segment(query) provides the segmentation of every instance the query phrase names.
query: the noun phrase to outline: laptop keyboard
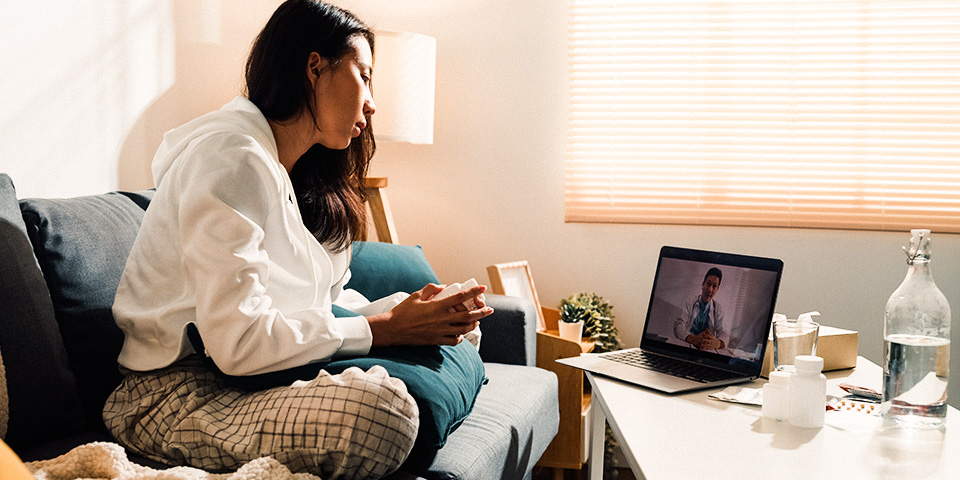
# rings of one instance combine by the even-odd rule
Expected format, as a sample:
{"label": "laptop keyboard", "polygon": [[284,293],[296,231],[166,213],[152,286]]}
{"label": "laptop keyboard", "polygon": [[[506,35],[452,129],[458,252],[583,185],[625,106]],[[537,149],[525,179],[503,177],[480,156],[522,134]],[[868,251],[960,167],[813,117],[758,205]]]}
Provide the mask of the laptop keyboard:
{"label": "laptop keyboard", "polygon": [[606,359],[662,373],[703,383],[725,380],[742,376],[741,374],[726,371],[703,365],[654,354],[647,354],[640,350],[629,350],[620,352],[613,352],[602,355]]}

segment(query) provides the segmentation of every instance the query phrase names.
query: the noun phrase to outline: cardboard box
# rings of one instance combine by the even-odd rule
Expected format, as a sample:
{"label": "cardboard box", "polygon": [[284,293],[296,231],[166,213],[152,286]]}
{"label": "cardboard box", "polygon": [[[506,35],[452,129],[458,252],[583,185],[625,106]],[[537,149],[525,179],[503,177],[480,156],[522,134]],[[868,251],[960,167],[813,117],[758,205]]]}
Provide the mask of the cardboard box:
{"label": "cardboard box", "polygon": [[[824,366],[823,371],[837,370],[855,367],[857,362],[858,344],[858,332],[854,331],[821,325],[819,331],[817,343],[817,355],[824,359]],[[767,378],[769,373],[773,368],[773,350],[772,335],[768,340],[763,362],[762,377]]]}

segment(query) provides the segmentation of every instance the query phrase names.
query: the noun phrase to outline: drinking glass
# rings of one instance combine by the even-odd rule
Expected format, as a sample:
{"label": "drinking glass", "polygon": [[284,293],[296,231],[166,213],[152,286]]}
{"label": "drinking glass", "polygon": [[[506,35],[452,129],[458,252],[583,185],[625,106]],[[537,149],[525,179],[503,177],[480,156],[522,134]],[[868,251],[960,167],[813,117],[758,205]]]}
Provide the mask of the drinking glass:
{"label": "drinking glass", "polygon": [[778,320],[773,323],[773,349],[775,370],[791,372],[795,372],[794,359],[797,355],[816,355],[816,351],[820,324],[812,321]]}

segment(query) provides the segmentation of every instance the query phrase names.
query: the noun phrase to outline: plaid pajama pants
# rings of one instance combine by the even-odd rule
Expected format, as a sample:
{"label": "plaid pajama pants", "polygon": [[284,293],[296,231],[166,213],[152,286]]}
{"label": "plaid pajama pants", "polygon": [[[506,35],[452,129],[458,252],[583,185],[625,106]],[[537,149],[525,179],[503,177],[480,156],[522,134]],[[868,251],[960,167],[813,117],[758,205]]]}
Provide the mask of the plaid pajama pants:
{"label": "plaid pajama pants", "polygon": [[211,470],[234,470],[250,460],[270,455],[294,472],[309,472],[328,480],[378,478],[398,468],[412,448],[418,430],[418,408],[402,382],[389,376],[382,367],[376,366],[365,372],[354,366],[335,376],[322,371],[312,380],[261,391],[244,391],[226,386],[193,355],[166,368],[149,372],[129,372],[105,403],[103,417],[108,429],[126,447],[152,460]]}

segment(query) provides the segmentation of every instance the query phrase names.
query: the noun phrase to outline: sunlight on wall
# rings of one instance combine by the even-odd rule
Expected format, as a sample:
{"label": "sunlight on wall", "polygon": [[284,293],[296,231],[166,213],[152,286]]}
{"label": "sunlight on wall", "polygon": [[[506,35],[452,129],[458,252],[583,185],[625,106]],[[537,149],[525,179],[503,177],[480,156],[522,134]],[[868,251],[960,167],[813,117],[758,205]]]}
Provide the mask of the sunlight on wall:
{"label": "sunlight on wall", "polygon": [[68,196],[101,192],[117,188],[118,182],[117,158],[124,136],[144,110],[174,82],[174,38],[173,1],[126,0],[59,2],[56,7],[27,0],[7,0],[0,9],[0,60],[4,73],[0,78],[0,142],[0,170],[11,175],[18,189],[18,196]]}

